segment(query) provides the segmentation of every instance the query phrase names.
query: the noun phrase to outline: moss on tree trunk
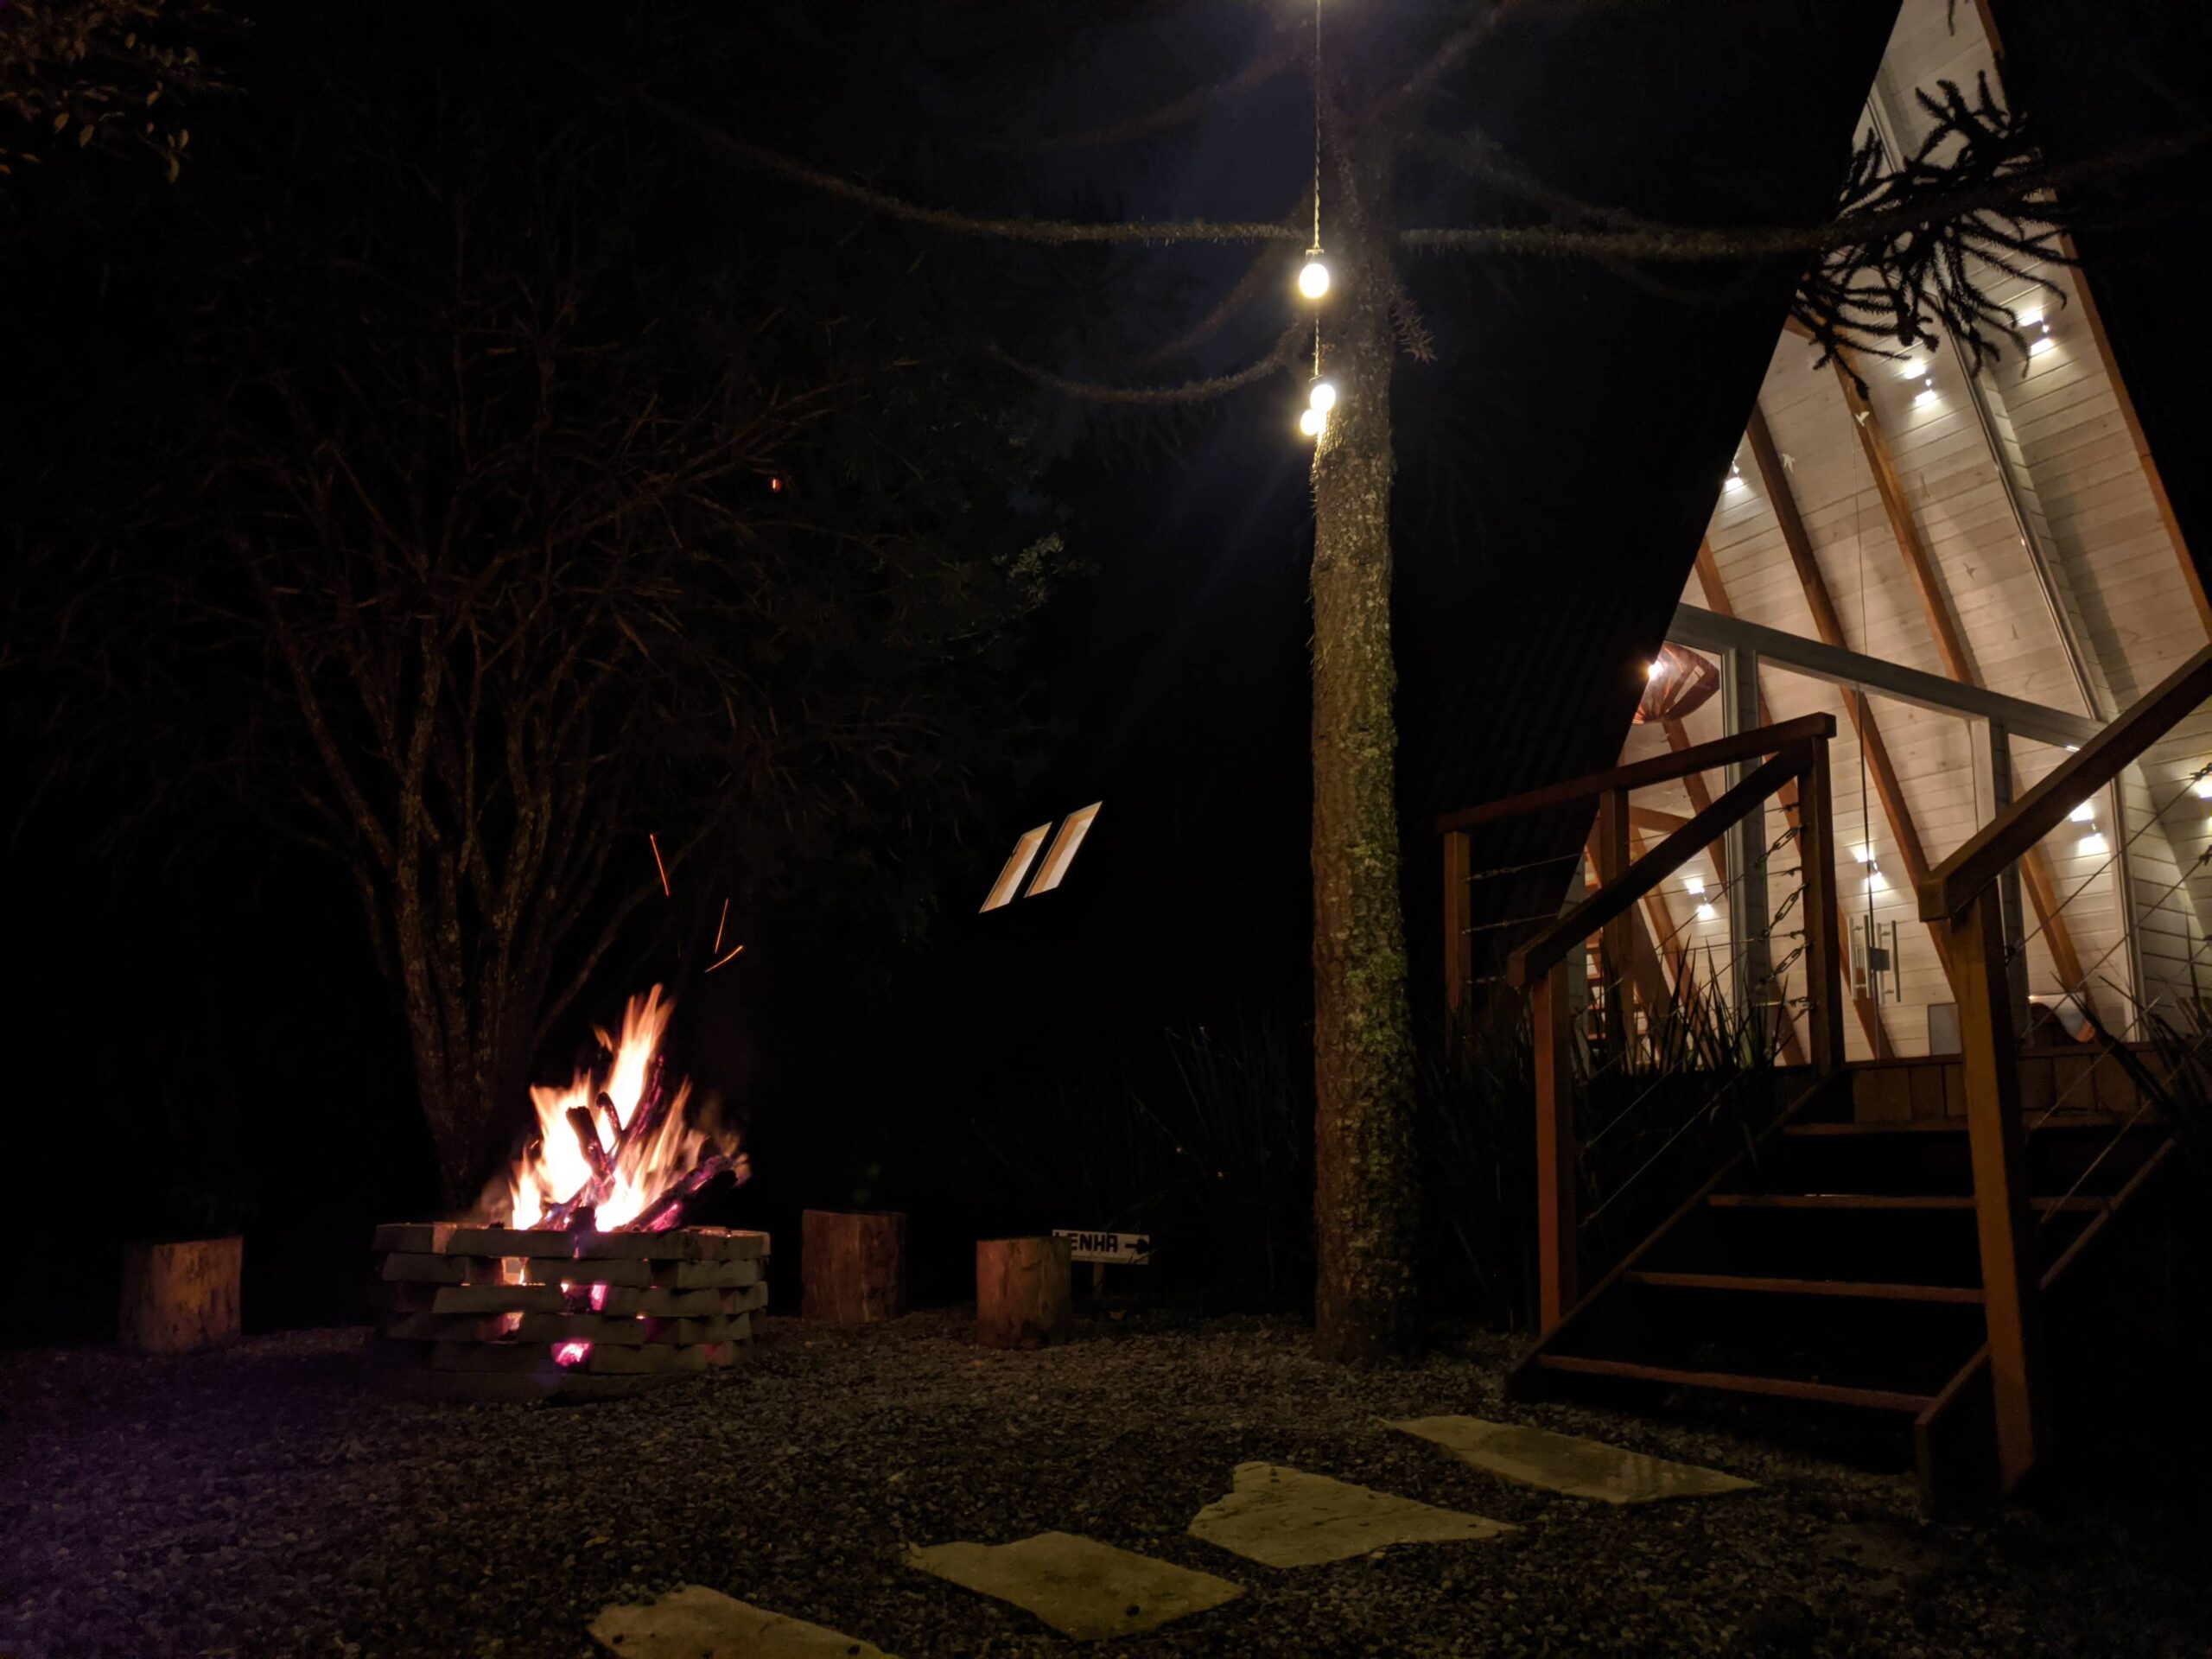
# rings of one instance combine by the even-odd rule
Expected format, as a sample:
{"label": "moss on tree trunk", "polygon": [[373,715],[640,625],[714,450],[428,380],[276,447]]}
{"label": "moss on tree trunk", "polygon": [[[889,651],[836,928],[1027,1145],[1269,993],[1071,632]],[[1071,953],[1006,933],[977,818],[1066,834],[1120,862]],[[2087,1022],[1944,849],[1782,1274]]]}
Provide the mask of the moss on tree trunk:
{"label": "moss on tree trunk", "polygon": [[1322,365],[1339,397],[1316,449],[1313,476],[1317,532],[1312,572],[1313,704],[1313,728],[1317,1222],[1316,1347],[1323,1357],[1356,1363],[1408,1352],[1416,1335],[1414,1255],[1419,1192],[1413,1131],[1413,1073],[1395,785],[1394,671],[1390,627],[1392,443],[1389,389],[1395,342],[1388,307],[1391,284],[1387,251],[1369,238],[1356,213],[1346,213],[1335,238],[1338,296],[1325,315]]}

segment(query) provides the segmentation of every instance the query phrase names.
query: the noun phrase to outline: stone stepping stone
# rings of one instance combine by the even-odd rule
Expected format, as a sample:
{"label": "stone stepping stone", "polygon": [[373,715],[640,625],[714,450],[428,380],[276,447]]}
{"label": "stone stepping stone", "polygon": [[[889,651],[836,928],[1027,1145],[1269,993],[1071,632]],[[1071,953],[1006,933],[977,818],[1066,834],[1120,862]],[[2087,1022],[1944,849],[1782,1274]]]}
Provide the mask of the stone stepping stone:
{"label": "stone stepping stone", "polygon": [[1244,1592],[1236,1583],[1075,1535],[1053,1530],[1003,1546],[957,1542],[907,1549],[908,1564],[981,1593],[1020,1606],[1068,1637],[1087,1640],[1135,1634],[1230,1601]]}
{"label": "stone stepping stone", "polygon": [[1713,1470],[1647,1456],[1601,1442],[1528,1427],[1495,1422],[1467,1416],[1444,1415],[1386,1422],[1385,1426],[1439,1444],[1472,1465],[1514,1481],[1569,1495],[1622,1505],[1683,1497],[1701,1497],[1751,1489],[1758,1484]]}
{"label": "stone stepping stone", "polygon": [[1191,1535],[1274,1567],[1306,1567],[1344,1560],[1395,1544],[1484,1541],[1513,1531],[1509,1524],[1421,1503],[1288,1467],[1252,1461],[1236,1466],[1231,1494],[1202,1510],[1189,1528]]}
{"label": "stone stepping stone", "polygon": [[767,1611],[701,1586],[689,1585],[653,1602],[608,1605],[594,1619],[589,1633],[605,1648],[626,1659],[892,1659],[876,1647],[821,1626]]}

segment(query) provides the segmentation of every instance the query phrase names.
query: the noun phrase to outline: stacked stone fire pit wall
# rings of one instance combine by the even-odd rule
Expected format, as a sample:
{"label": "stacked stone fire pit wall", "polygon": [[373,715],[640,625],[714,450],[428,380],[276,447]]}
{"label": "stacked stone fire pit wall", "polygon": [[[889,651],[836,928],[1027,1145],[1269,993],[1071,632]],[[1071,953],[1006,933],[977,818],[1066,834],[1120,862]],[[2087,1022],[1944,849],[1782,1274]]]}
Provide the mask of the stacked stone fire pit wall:
{"label": "stacked stone fire pit wall", "polygon": [[767,1234],[709,1228],[599,1234],[435,1224],[391,1224],[377,1229],[378,1366],[397,1390],[441,1398],[480,1400],[605,1396],[626,1394],[734,1363],[751,1339],[751,1314],[766,1306]]}

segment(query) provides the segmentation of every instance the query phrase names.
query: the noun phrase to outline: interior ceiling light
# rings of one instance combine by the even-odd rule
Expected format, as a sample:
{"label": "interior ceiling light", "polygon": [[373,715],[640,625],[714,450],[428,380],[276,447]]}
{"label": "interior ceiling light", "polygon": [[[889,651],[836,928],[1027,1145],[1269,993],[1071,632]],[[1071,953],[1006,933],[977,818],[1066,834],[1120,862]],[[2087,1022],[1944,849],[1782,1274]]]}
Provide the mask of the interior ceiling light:
{"label": "interior ceiling light", "polygon": [[2087,856],[2101,856],[2109,850],[2109,843],[2103,834],[2093,831],[2082,838],[2077,849],[2080,855]]}
{"label": "interior ceiling light", "polygon": [[1714,906],[1709,903],[1703,903],[1697,906],[1695,913],[1696,919],[1700,922],[1710,922],[1717,918],[1717,912]]}
{"label": "interior ceiling light", "polygon": [[1686,876],[1684,880],[1684,887],[1686,892],[1693,895],[1701,895],[1706,890],[1706,880],[1701,875],[1692,874]]}
{"label": "interior ceiling light", "polygon": [[2073,810],[2069,815],[2070,821],[2079,823],[2093,823],[2094,818],[2094,802],[2085,800]]}

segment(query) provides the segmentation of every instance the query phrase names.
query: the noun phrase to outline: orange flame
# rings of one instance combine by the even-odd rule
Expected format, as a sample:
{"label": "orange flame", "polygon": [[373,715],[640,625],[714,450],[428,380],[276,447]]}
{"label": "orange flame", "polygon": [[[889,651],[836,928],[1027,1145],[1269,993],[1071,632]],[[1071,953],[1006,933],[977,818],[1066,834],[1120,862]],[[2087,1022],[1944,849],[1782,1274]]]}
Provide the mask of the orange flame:
{"label": "orange flame", "polygon": [[[660,1078],[656,1063],[674,1007],[658,984],[626,1004],[619,1039],[595,1033],[610,1058],[602,1070],[581,1070],[566,1087],[534,1086],[531,1093],[538,1120],[537,1134],[504,1177],[495,1179],[481,1206],[486,1220],[517,1228],[536,1228],[557,1207],[589,1196],[594,1205],[596,1229],[605,1232],[628,1224],[684,1179],[712,1151],[729,1155],[741,1179],[745,1172],[733,1140],[710,1121],[696,1128],[689,1120],[690,1083]],[[653,1104],[653,1114],[639,1134],[627,1133],[655,1089],[673,1093]],[[593,1135],[599,1157],[586,1153],[582,1134]]]}

